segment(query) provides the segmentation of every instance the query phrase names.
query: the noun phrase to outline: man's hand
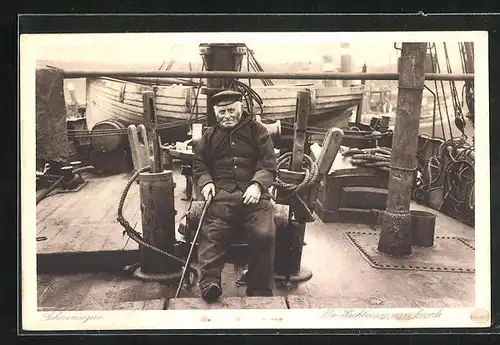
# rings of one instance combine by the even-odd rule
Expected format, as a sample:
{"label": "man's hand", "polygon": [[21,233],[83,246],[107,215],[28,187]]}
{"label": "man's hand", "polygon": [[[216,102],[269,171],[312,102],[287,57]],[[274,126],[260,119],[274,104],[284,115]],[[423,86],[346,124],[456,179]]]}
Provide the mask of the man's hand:
{"label": "man's hand", "polygon": [[213,183],[208,183],[202,188],[201,193],[206,201],[207,199],[208,201],[209,194],[211,194],[213,198],[215,195],[215,184]]}
{"label": "man's hand", "polygon": [[250,204],[257,203],[259,200],[261,196],[261,187],[258,183],[254,183],[248,187],[243,195],[243,203],[246,204]]}

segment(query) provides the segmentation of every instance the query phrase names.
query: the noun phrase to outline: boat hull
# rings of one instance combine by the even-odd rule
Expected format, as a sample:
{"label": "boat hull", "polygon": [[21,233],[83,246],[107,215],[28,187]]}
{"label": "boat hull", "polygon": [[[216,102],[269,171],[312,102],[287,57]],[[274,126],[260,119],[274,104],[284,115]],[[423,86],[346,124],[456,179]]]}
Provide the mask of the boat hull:
{"label": "boat hull", "polygon": [[[254,104],[254,113],[261,115],[263,122],[273,122],[277,120],[290,123],[294,122],[297,94],[297,90],[310,90],[310,116],[308,120],[309,125],[325,128],[346,126],[352,113],[352,109],[363,99],[363,88],[359,86],[350,88],[334,87],[318,87],[311,84],[302,85],[264,86],[256,86],[252,88],[262,99],[262,114],[259,105]],[[120,121],[125,126],[143,123],[143,115],[142,92],[153,90],[150,86],[108,78],[88,78],[87,83],[87,106],[86,115],[88,128],[92,129],[97,123],[108,120]],[[168,133],[168,141],[180,140],[179,136],[185,136],[189,128],[189,122],[203,122],[206,118],[206,95],[199,93],[196,87],[180,85],[159,86],[156,91],[156,111],[160,133]]]}

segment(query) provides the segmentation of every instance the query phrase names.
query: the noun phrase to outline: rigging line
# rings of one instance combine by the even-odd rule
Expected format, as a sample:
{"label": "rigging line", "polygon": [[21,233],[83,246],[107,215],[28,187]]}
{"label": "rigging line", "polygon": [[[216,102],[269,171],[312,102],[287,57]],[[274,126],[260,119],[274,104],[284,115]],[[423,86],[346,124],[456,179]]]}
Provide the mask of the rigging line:
{"label": "rigging line", "polygon": [[427,90],[433,95],[433,118],[432,133],[432,137],[435,137],[435,132],[436,108],[436,96],[432,90],[426,85],[424,85]]}
{"label": "rigging line", "polygon": [[[444,129],[443,117],[441,109],[441,105],[440,101],[438,85],[436,80],[435,79],[434,83],[436,91],[436,97],[440,119],[441,126],[443,138],[443,140],[446,140],[446,137]],[[433,54],[431,50],[431,62],[433,66],[433,70],[438,67],[437,55]],[[436,51],[436,46],[434,42],[433,45],[434,51]],[[434,56],[436,57],[436,61],[434,65]]]}
{"label": "rigging line", "polygon": [[[462,136],[466,136],[465,131],[465,127],[466,123],[464,118],[462,109],[460,105],[460,100],[456,86],[456,83],[453,81],[449,81],[450,88],[452,96],[455,120],[455,124],[462,134]],[[444,45],[446,60],[447,70],[449,74],[452,70],[450,61],[447,47],[444,41]]]}
{"label": "rigging line", "polygon": [[[450,87],[450,89],[452,93],[452,97],[453,105],[455,109],[455,117],[457,116],[456,112],[460,113],[460,117],[461,115],[461,110],[459,107],[459,102],[457,105],[458,95],[456,88],[456,85],[454,81],[449,81]],[[443,43],[445,48],[446,63],[447,67],[447,72],[450,73],[452,72],[451,65],[449,58],[448,52],[447,48],[446,43]]]}
{"label": "rigging line", "polygon": [[[199,85],[193,106],[191,109],[191,113],[189,119],[188,118],[189,125],[190,127],[192,123],[192,119],[194,112],[195,107],[196,109],[196,120],[200,119],[199,118],[199,107],[198,100],[201,88],[201,84],[202,78],[200,77],[199,81],[200,85]],[[201,71],[204,71],[206,64],[205,60],[203,60]]]}
{"label": "rigging line", "polygon": [[[250,72],[250,54],[249,50],[250,51],[248,47],[247,48],[247,53],[246,57],[247,63],[247,71]],[[248,84],[250,88],[251,86],[251,78],[248,78]]]}
{"label": "rigging line", "polygon": [[[257,65],[256,65],[254,61],[250,60],[250,66],[255,70],[253,71],[258,71],[262,72],[260,68],[259,69]],[[266,80],[268,79],[260,79],[260,80],[264,86],[270,86],[268,81]]]}
{"label": "rigging line", "polygon": [[464,46],[462,42],[458,42],[459,49],[461,61],[462,71],[464,73],[466,73],[466,63],[465,50]]}
{"label": "rigging line", "polygon": [[[447,103],[446,99],[446,95],[443,81],[440,81],[440,83],[442,91],[444,104],[446,113],[449,130],[451,139],[453,139],[454,138],[451,125]],[[437,48],[435,46],[435,50],[437,65],[438,73],[441,73],[441,70],[438,56],[437,52]]]}
{"label": "rigging line", "polygon": [[[264,72],[264,70],[263,68],[254,56],[252,51],[250,51],[251,57],[252,59],[255,63],[257,67],[258,71]],[[267,79],[261,79],[264,85],[269,86],[274,86],[274,84],[271,79]]]}
{"label": "rigging line", "polygon": [[[167,60],[163,60],[162,64],[160,65],[159,70],[163,70],[162,69],[165,64]],[[173,45],[172,46],[169,52],[169,56],[171,54],[175,46],[175,44]]]}

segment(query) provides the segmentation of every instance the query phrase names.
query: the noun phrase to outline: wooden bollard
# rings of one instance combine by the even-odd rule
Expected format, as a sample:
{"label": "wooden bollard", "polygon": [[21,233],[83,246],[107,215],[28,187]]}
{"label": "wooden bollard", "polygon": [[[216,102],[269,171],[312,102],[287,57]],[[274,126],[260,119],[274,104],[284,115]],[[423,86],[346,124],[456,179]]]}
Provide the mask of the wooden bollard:
{"label": "wooden bollard", "polygon": [[[144,124],[137,125],[129,125],[127,129],[128,137],[134,169],[138,170],[145,166],[149,165],[149,161],[148,142],[147,134]],[[142,139],[142,143],[139,139],[139,133]]]}
{"label": "wooden bollard", "polygon": [[[146,242],[168,253],[172,253],[175,239],[175,219],[174,196],[174,184],[171,170],[157,173],[152,173],[146,172],[140,174],[140,191],[142,223],[143,235]],[[177,273],[181,270],[180,264],[159,253],[155,252],[148,248],[141,247],[141,263],[142,273],[147,274],[164,274]]]}

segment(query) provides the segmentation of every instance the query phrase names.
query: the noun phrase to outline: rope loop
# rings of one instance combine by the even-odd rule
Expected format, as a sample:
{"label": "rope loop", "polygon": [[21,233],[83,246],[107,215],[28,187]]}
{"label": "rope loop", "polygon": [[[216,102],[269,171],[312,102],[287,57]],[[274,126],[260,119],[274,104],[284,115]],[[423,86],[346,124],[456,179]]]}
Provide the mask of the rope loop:
{"label": "rope loop", "polygon": [[[178,262],[184,266],[187,265],[185,261],[172,254],[162,250],[146,242],[140,233],[135,230],[125,218],[123,215],[123,207],[129,190],[131,186],[138,177],[140,173],[150,171],[150,167],[148,165],[137,170],[129,180],[122,194],[119,202],[118,211],[117,221],[121,224],[124,229],[123,234],[127,234],[131,239],[135,241],[139,244],[151,250],[166,256],[175,261]],[[193,265],[189,265],[189,269],[196,274],[197,270]]]}
{"label": "rope loop", "polygon": [[[313,160],[308,154],[303,154],[302,169],[304,172],[304,179],[299,183],[289,183],[282,180],[277,176],[271,187],[277,192],[281,191],[285,192],[285,195],[277,197],[277,193],[272,193],[273,198],[276,202],[283,201],[288,201],[293,199],[304,206],[307,210],[311,218],[314,218],[312,210],[308,206],[306,202],[298,195],[300,191],[303,191],[317,182],[320,176],[317,164]],[[279,157],[277,161],[277,166],[278,170],[290,165],[291,162],[292,152],[287,152]]]}

